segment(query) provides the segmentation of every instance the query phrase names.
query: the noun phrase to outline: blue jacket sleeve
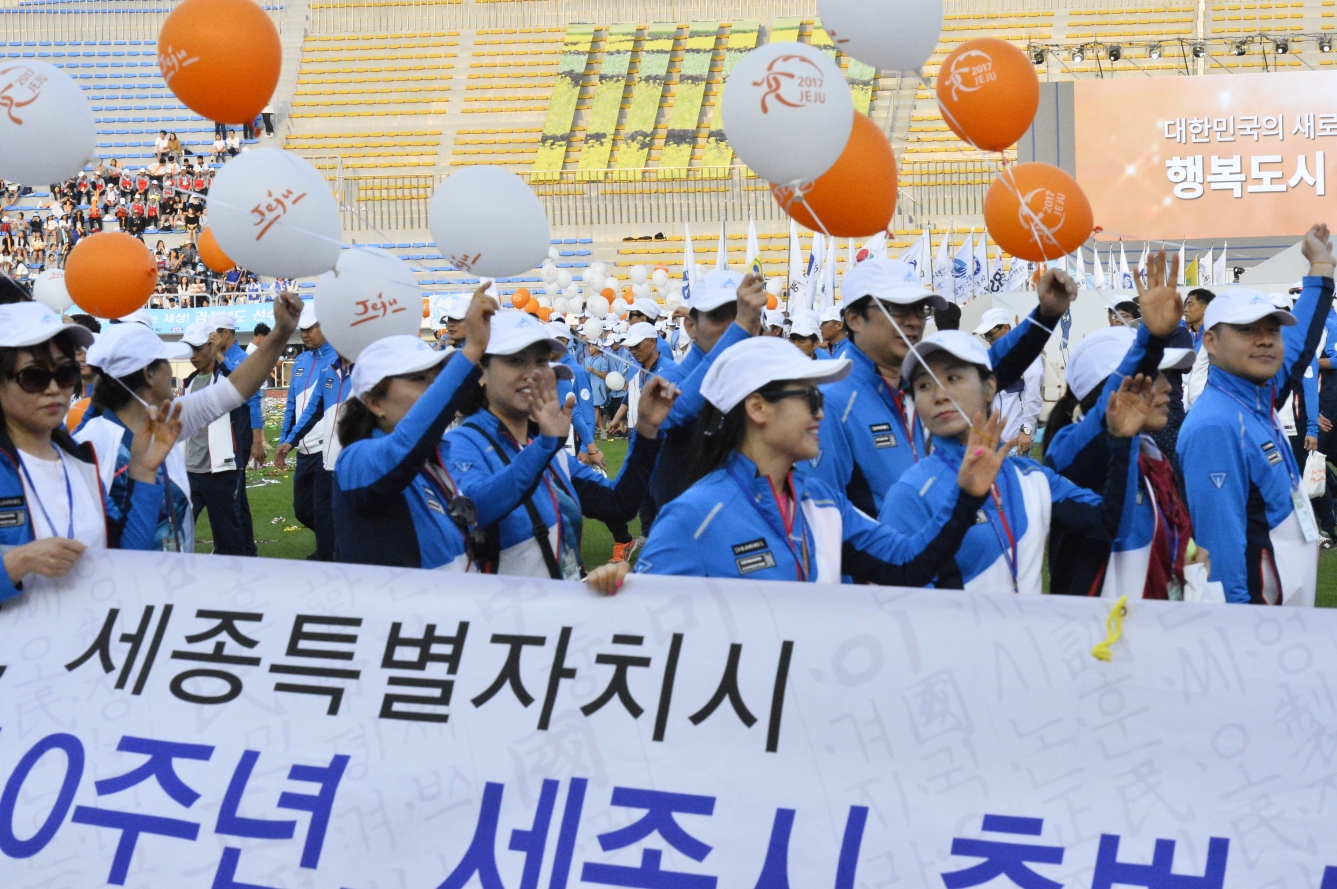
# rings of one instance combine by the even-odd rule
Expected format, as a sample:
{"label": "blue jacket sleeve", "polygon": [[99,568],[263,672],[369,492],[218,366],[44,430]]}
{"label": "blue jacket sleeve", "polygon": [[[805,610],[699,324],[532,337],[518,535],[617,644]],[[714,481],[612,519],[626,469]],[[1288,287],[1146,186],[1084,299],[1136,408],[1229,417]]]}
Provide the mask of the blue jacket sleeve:
{"label": "blue jacket sleeve", "polygon": [[1304,435],[1316,438],[1319,434],[1318,420],[1319,412],[1319,370],[1317,356],[1311,363],[1309,372],[1302,378],[1303,400],[1307,425]]}
{"label": "blue jacket sleeve", "polygon": [[317,378],[313,385],[316,389],[316,393],[308,400],[307,406],[301,417],[288,429],[288,433],[280,439],[281,443],[293,445],[302,440],[323,418],[325,411],[323,394],[324,390],[323,385],[327,374],[333,372],[327,367]]}
{"label": "blue jacket sleeve", "polygon": [[647,540],[635,567],[635,573],[671,576],[697,576],[701,574],[701,559],[695,536],[700,524],[699,515],[695,519],[689,504],[684,499],[678,499],[665,506],[656,517]]}
{"label": "blue jacket sleeve", "polygon": [[749,338],[749,333],[737,324],[731,324],[710,353],[692,364],[690,370],[686,359],[677,366],[685,375],[680,387],[680,394],[661,429],[668,430],[694,422],[706,404],[700,393],[702,383],[706,374],[717,358],[729,347]]}
{"label": "blue jacket sleeve", "polygon": [[1067,532],[1103,542],[1115,540],[1120,532],[1130,484],[1136,484],[1137,477],[1130,467],[1132,452],[1137,440],[1117,438],[1107,433],[1109,460],[1103,492],[1099,494],[1075,484],[1048,467],[1038,468],[1048,475],[1053,504],[1051,510],[1051,528],[1056,526]]}
{"label": "blue jacket sleeve", "polygon": [[1050,319],[1037,308],[1029,317],[990,347],[989,353],[999,391],[1020,380],[1025,372],[1043,352],[1052,331],[1061,319]]}
{"label": "blue jacket sleeve", "polygon": [[339,487],[359,509],[373,508],[387,498],[399,495],[418,473],[428,458],[440,444],[444,430],[454,417],[482,371],[459,352],[447,362],[436,379],[389,435],[358,441],[343,450],[336,464]]}
{"label": "blue jacket sleeve", "polygon": [[575,460],[569,460],[572,483],[579,499],[583,516],[601,521],[627,521],[634,517],[644,498],[664,438],[662,431],[655,439],[648,439],[633,433],[626,459],[616,479],[610,480]]}
{"label": "blue jacket sleeve", "polygon": [[576,398],[572,421],[579,443],[583,448],[595,442],[594,410],[589,376],[582,366],[575,370],[576,379],[567,386]]}
{"label": "blue jacket sleeve", "polygon": [[1195,541],[1209,551],[1211,558],[1211,580],[1223,582],[1227,602],[1248,603],[1250,599],[1246,572],[1247,522],[1249,491],[1249,473],[1236,433],[1223,426],[1205,425],[1181,434],[1178,443],[1180,464]]}
{"label": "blue jacket sleeve", "polygon": [[904,534],[874,520],[841,497],[845,546],[842,555],[842,572],[860,579],[891,586],[922,587],[930,583],[958,550],[965,535],[974,525],[977,512],[984,505],[984,498],[973,496],[958,488],[954,496],[946,498],[928,522],[918,524],[913,532]]}
{"label": "blue jacket sleeve", "polygon": [[508,465],[501,465],[500,461],[487,456],[488,447],[476,433],[466,427],[450,431],[445,440],[449,452],[447,464],[460,491],[474,502],[478,515],[478,525],[485,528],[499,521],[517,508],[523,499],[533,491],[539,478],[566,441],[553,436],[538,436]]}
{"label": "blue jacket sleeve", "polygon": [[1278,405],[1285,400],[1287,390],[1301,393],[1304,374],[1314,357],[1331,308],[1334,294],[1334,279],[1306,276],[1303,280],[1303,290],[1292,311],[1298,321],[1298,325],[1281,328],[1285,349],[1283,366],[1273,381]]}
{"label": "blue jacket sleeve", "polygon": [[303,357],[311,353],[303,353],[294,360],[293,371],[293,378],[290,378],[286,397],[284,414],[279,439],[280,443],[286,442],[295,418],[296,388],[292,383],[299,366],[303,363]]}
{"label": "blue jacket sleeve", "polygon": [[[129,505],[115,547],[124,550],[149,550],[153,547],[165,494],[163,484],[148,484],[131,480],[129,484]],[[111,505],[108,501],[107,508],[111,511]]]}

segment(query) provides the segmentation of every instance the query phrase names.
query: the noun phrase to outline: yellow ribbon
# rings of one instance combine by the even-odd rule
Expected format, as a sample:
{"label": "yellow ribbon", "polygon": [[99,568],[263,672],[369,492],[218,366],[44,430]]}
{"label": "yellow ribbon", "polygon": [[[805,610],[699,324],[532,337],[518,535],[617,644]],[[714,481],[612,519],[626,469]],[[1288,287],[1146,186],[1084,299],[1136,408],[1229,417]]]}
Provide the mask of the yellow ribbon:
{"label": "yellow ribbon", "polygon": [[1115,604],[1108,615],[1106,623],[1107,633],[1105,640],[1095,646],[1091,651],[1092,656],[1104,662],[1108,662],[1112,659],[1111,646],[1121,638],[1123,630],[1123,620],[1127,613],[1127,596],[1122,596]]}

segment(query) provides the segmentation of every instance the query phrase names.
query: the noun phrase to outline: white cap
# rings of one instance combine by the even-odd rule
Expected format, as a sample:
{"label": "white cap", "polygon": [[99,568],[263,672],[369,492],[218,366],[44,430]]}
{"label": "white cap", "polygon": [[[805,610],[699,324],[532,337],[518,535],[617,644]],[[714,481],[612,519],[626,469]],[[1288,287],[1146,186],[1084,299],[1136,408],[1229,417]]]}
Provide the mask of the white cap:
{"label": "white cap", "polygon": [[103,334],[88,350],[86,362],[114,377],[121,378],[141,370],[158,360],[186,360],[191,354],[190,345],[183,343],[166,343],[150,330],[137,323],[124,323],[114,326]]}
{"label": "white cap", "polygon": [[570,340],[572,339],[572,332],[570,326],[563,322],[551,321],[545,326],[549,336],[556,338]]}
{"label": "white cap", "polygon": [[982,315],[980,323],[973,331],[974,335],[982,336],[997,327],[1005,325],[1012,326],[1013,315],[1004,308],[993,308],[988,310]]}
{"label": "white cap", "polygon": [[807,311],[798,313],[791,321],[789,336],[798,336],[802,337],[819,336],[820,327],[817,312]]}
{"label": "white cap", "polygon": [[1288,294],[1276,292],[1272,292],[1269,296],[1274,306],[1289,311],[1293,308],[1293,303]]}
{"label": "white cap", "polygon": [[153,318],[146,310],[141,309],[119,319],[120,323],[135,323],[146,327],[152,331],[153,325]]}
{"label": "white cap", "polygon": [[566,345],[551,336],[545,325],[534,317],[523,311],[502,311],[493,316],[486,354],[493,355],[512,355],[522,351],[535,343],[546,343],[550,351],[559,353],[566,351]]}
{"label": "white cap", "polygon": [[[904,359],[901,374],[903,380],[912,380],[913,374],[920,362],[920,357],[926,358],[935,352],[944,351],[968,363],[977,365],[992,371],[991,360],[987,349],[976,336],[959,330],[938,331],[924,338]],[[867,260],[862,266],[875,260]]]}
{"label": "white cap", "polygon": [[834,305],[823,309],[819,316],[819,323],[836,322],[843,322],[843,306],[838,305]]}
{"label": "white cap", "polygon": [[737,290],[742,284],[743,276],[735,271],[710,271],[693,286],[689,308],[701,312],[708,312],[737,300]]}
{"label": "white cap", "polygon": [[752,393],[772,382],[793,380],[814,382],[820,384],[838,381],[848,376],[853,363],[845,358],[826,361],[813,361],[794,345],[777,337],[754,337],[739,342],[725,350],[709,369],[702,383],[701,394],[707,401],[723,413],[727,413]]}
{"label": "white cap", "polygon": [[462,321],[466,316],[471,299],[467,299],[457,296],[446,301],[443,310],[443,317],[453,321]]}
{"label": "white cap", "polygon": [[220,313],[215,315],[210,319],[215,330],[229,330],[234,331],[238,328],[235,316],[231,313]]}
{"label": "white cap", "polygon": [[197,322],[187,327],[183,333],[181,341],[192,347],[201,347],[208,343],[214,329],[208,322]]}
{"label": "white cap", "polygon": [[41,303],[31,302],[19,302],[0,306],[0,347],[14,348],[31,346],[46,342],[60,335],[68,335],[76,348],[88,348],[94,341],[94,336],[88,329],[76,324],[63,324],[59,315]]}
{"label": "white cap", "polygon": [[869,295],[882,302],[901,305],[909,305],[927,300],[937,309],[946,308],[946,300],[932,291],[925,289],[920,282],[918,271],[907,263],[889,259],[873,258],[860,263],[847,273],[844,279],[842,291],[845,305]]}
{"label": "white cap", "polygon": [[785,324],[785,314],[780,310],[768,310],[764,310],[764,326],[771,327],[783,328]]}
{"label": "white cap", "polygon": [[656,320],[660,314],[660,307],[654,300],[647,298],[641,298],[635,300],[628,310],[633,311],[643,314],[652,321]]}
{"label": "white cap", "polygon": [[1289,311],[1277,308],[1269,297],[1260,291],[1246,288],[1235,288],[1218,293],[1207,307],[1204,317],[1203,328],[1209,330],[1218,323],[1237,324],[1249,324],[1266,317],[1277,317],[1283,326],[1293,326],[1299,322]]}
{"label": "white cap", "polygon": [[[1079,401],[1083,400],[1117,369],[1134,343],[1137,335],[1132,327],[1119,326],[1104,328],[1081,339],[1071,351],[1066,373],[1068,385]],[[1167,349],[1159,366],[1160,370],[1189,370],[1192,366],[1194,354],[1192,349],[1175,348]]]}
{"label": "white cap", "polygon": [[304,305],[301,312],[298,325],[299,329],[304,330],[308,330],[312,327],[318,325],[319,321],[317,317],[314,299]]}
{"label": "white cap", "polygon": [[351,374],[352,394],[360,398],[386,378],[419,372],[435,366],[446,360],[448,354],[435,350],[417,335],[394,335],[377,340],[362,350]]}
{"label": "white cap", "polygon": [[657,338],[658,334],[654,326],[646,322],[638,322],[630,327],[625,336],[625,345],[630,348],[639,344],[644,341]]}

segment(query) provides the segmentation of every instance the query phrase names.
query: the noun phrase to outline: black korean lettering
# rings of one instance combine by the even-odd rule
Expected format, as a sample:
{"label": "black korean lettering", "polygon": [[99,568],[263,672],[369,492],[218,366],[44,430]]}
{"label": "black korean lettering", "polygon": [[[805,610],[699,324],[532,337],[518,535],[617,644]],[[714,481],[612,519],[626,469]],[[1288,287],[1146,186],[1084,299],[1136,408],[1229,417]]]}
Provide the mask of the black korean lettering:
{"label": "black korean lettering", "polygon": [[[331,617],[299,614],[295,618],[284,657],[339,661],[351,661],[355,656],[353,651],[336,648],[316,648],[304,643],[355,647],[358,636],[354,633],[319,632],[309,628],[314,626],[335,627],[360,627],[363,619],[350,617]],[[272,663],[269,668],[269,673],[333,680],[358,680],[361,670],[300,664]],[[275,692],[321,696],[328,697],[327,715],[337,715],[346,689],[343,685],[290,682],[275,682]]]}
{"label": "black korean lettering", "polygon": [[[580,708],[587,717],[601,709],[616,697],[634,718],[639,718],[643,711],[632,695],[628,683],[628,671],[631,667],[648,668],[652,660],[646,657],[618,654],[598,654],[595,660],[596,664],[614,666],[614,673],[608,685],[598,698]],[[639,646],[643,645],[644,637],[635,635],[615,634],[612,641],[614,645]]]}
{"label": "black korean lettering", "polygon": [[724,673],[714,694],[703,708],[688,718],[694,725],[698,725],[710,717],[721,704],[727,699],[742,723],[749,728],[756,723],[757,719],[746,706],[739,689],[737,672],[743,646],[738,643],[732,643],[730,649]]}
{"label": "black korean lettering", "polygon": [[[445,663],[448,677],[455,675],[458,669],[469,627],[468,621],[460,621],[455,635],[437,635],[435,624],[427,624],[422,637],[416,638],[402,635],[402,622],[395,622],[388,637],[382,661],[382,669],[425,671],[430,663]],[[384,719],[446,723],[450,715],[444,711],[449,705],[453,692],[454,679],[441,679],[391,676],[387,680],[387,686],[396,687],[435,689],[436,695],[385,694],[379,716]],[[410,659],[399,659],[398,652],[402,649],[415,650],[417,655]],[[401,710],[402,705],[430,708],[430,710]],[[437,646],[444,647],[445,651],[436,651]]]}
{"label": "black korean lettering", "polygon": [[534,699],[524,686],[521,671],[521,658],[524,647],[528,646],[543,647],[546,643],[546,637],[503,634],[494,634],[491,638],[491,645],[509,645],[509,650],[503,667],[491,685],[470,702],[477,708],[488,702],[508,684],[519,701],[526,708],[532,704]]}
{"label": "black korean lettering", "polygon": [[[115,668],[111,648],[120,611],[114,608],[109,610],[107,617],[95,640],[85,652],[65,666],[68,672],[77,669],[87,662],[96,654],[104,673],[111,673]],[[128,644],[129,648],[114,687],[118,690],[124,689],[137,662],[156,610],[156,606],[146,605],[143,610],[138,626],[134,631],[120,634],[117,641],[122,644]],[[141,694],[156,658],[172,614],[173,606],[169,604],[163,606],[142,666],[131,693],[135,695]]]}
{"label": "black korean lettering", "polygon": [[684,638],[683,633],[674,633],[672,639],[664,673],[653,736],[653,741],[662,742],[665,735],[678,663]]}
{"label": "black korean lettering", "polygon": [[783,706],[788,674],[792,658],[794,644],[792,640],[785,640],[782,645],[774,686],[769,720],[766,751],[773,753],[778,751]]}
{"label": "black korean lettering", "polygon": [[548,730],[560,683],[563,679],[574,679],[577,674],[576,668],[564,666],[573,628],[566,626],[561,629],[547,686],[544,703],[537,728],[541,731]]}
{"label": "black korean lettering", "polygon": [[[243,682],[240,677],[225,670],[213,668],[198,668],[183,672],[172,679],[170,686],[171,693],[180,700],[200,704],[222,704],[238,698],[243,689]],[[259,641],[248,637],[237,628],[239,622],[261,622],[264,614],[198,609],[195,616],[200,619],[218,621],[213,627],[197,634],[184,637],[187,644],[196,644],[225,635],[232,641],[247,649],[254,649]],[[179,650],[171,652],[172,659],[238,666],[260,666],[261,658],[227,653],[227,640],[218,638],[210,652]],[[187,683],[196,679],[214,679],[227,685],[226,692],[210,695],[188,687]]]}

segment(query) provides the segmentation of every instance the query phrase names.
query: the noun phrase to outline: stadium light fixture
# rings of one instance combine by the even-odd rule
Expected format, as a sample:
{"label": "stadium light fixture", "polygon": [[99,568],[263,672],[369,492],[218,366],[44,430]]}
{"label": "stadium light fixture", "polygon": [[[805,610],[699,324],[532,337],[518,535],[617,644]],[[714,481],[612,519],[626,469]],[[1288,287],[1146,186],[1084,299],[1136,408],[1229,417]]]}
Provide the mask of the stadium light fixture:
{"label": "stadium light fixture", "polygon": [[1110,62],[1116,62],[1120,60],[1122,56],[1122,51],[1120,45],[1112,45],[1108,47],[1107,54]]}
{"label": "stadium light fixture", "polygon": [[1046,51],[1043,47],[1035,46],[1030,47],[1030,53],[1033,63],[1037,66],[1043,65],[1046,60]]}
{"label": "stadium light fixture", "polygon": [[1206,48],[1204,43],[1200,42],[1193,42],[1191,50],[1193,58],[1200,59],[1206,55]]}
{"label": "stadium light fixture", "polygon": [[1244,40],[1240,40],[1233,44],[1231,52],[1236,56],[1246,56],[1248,43]]}
{"label": "stadium light fixture", "polygon": [[1154,43],[1149,46],[1147,50],[1147,56],[1149,59],[1156,60],[1162,58],[1162,45],[1159,43]]}
{"label": "stadium light fixture", "polygon": [[1333,46],[1331,38],[1323,37],[1319,39],[1318,48],[1321,53],[1331,53],[1333,49]]}
{"label": "stadium light fixture", "polygon": [[1274,42],[1275,51],[1277,55],[1284,55],[1289,53],[1289,41],[1286,39],[1276,39]]}
{"label": "stadium light fixture", "polygon": [[1080,46],[1073,49],[1071,55],[1071,59],[1073,62],[1080,63],[1084,61],[1085,57],[1085,47]]}

